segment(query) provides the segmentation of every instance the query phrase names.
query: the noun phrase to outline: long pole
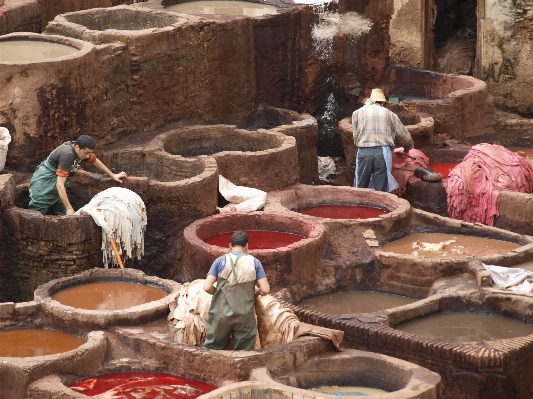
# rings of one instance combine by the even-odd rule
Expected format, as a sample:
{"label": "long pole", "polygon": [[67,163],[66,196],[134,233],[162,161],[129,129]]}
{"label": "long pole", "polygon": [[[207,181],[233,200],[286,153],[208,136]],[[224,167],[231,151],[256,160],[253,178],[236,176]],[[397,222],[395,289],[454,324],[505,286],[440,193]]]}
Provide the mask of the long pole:
{"label": "long pole", "polygon": [[109,236],[111,244],[113,248],[118,264],[119,264],[120,268],[124,268],[120,255],[117,248],[115,240],[113,237]]}

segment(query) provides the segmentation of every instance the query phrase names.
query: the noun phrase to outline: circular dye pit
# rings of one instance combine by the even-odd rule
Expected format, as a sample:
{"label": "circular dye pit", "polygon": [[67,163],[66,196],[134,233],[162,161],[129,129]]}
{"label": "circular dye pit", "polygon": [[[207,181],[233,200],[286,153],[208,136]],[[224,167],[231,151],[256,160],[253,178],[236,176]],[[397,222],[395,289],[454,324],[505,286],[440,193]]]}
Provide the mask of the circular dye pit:
{"label": "circular dye pit", "polygon": [[368,387],[358,386],[325,386],[323,387],[310,389],[316,392],[324,393],[336,396],[372,396],[383,395],[389,392],[382,390]]}
{"label": "circular dye pit", "polygon": [[165,373],[143,372],[132,372],[128,373],[122,373],[108,374],[94,377],[79,381],[70,387],[74,391],[81,393],[90,397],[134,399],[155,399],[159,398],[174,399],[194,399],[202,395],[217,389],[217,387],[205,382]]}
{"label": "circular dye pit", "polygon": [[532,262],[528,262],[521,264],[515,265],[517,266],[511,266],[514,268],[518,268],[526,270],[530,272],[533,272],[533,260]]}
{"label": "circular dye pit", "polygon": [[451,343],[457,343],[477,341],[488,341],[520,337],[533,334],[533,325],[514,319],[493,315],[478,313],[437,313],[432,315],[415,319],[400,324],[394,327],[395,329],[440,341]]}
{"label": "circular dye pit", "polygon": [[523,147],[515,147],[513,148],[508,148],[509,150],[518,154],[527,159],[531,162],[533,161],[533,148]]}
{"label": "circular dye pit", "polygon": [[274,14],[277,14],[277,7],[260,3],[255,3],[243,1],[232,1],[216,0],[214,1],[194,1],[171,5],[165,8],[167,10],[179,12],[187,14],[218,15],[229,15],[255,17]]}
{"label": "circular dye pit", "polygon": [[324,218],[339,219],[364,219],[375,218],[389,213],[389,211],[374,207],[355,205],[317,205],[319,206],[314,206],[297,209],[296,212],[307,215]]}
{"label": "circular dye pit", "polygon": [[343,314],[366,313],[371,313],[389,309],[409,304],[419,299],[392,294],[377,292],[364,292],[350,291],[348,292],[337,292],[330,294],[317,296],[303,300],[296,305],[299,307],[334,316]]}
{"label": "circular dye pit", "polygon": [[37,40],[0,40],[0,62],[34,62],[49,59],[59,58],[79,51],[79,49],[75,47],[59,43]]}
{"label": "circular dye pit", "polygon": [[66,333],[50,330],[40,329],[13,329],[0,331],[0,357],[30,357],[50,355],[66,352],[74,350],[86,342],[82,339]]}
{"label": "circular dye pit", "polygon": [[481,257],[489,255],[506,253],[519,247],[521,245],[510,242],[494,239],[465,235],[441,233],[415,233],[383,245],[381,250],[398,254],[411,255],[433,258],[440,257],[457,257],[461,258],[470,257]]}
{"label": "circular dye pit", "polygon": [[429,165],[429,168],[436,172],[441,174],[443,178],[443,179],[447,179],[449,176],[450,171],[458,165],[458,163],[443,163],[441,164],[433,164]]}
{"label": "circular dye pit", "polygon": [[[255,231],[245,231],[249,237],[248,250],[254,250],[273,249],[281,247],[285,247],[306,238],[303,235],[291,233],[275,231]],[[214,235],[203,239],[208,244],[226,248],[229,246],[233,232],[227,232]]]}
{"label": "circular dye pit", "polygon": [[65,305],[81,309],[96,310],[108,310],[112,311],[125,309],[161,299],[169,294],[161,289],[147,285],[116,281],[106,281],[104,282],[96,282],[74,286],[59,291],[53,294],[51,298]]}

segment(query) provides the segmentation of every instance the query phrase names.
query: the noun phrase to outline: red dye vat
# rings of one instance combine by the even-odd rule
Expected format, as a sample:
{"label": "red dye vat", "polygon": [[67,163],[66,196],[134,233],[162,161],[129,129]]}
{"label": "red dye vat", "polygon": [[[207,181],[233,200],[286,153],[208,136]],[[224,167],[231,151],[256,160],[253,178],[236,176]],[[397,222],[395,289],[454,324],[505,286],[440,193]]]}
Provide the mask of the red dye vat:
{"label": "red dye vat", "polygon": [[443,179],[447,179],[449,176],[449,172],[459,164],[457,163],[441,163],[443,164],[438,164],[430,165],[429,168],[436,172],[441,174],[443,177]]}
{"label": "red dye vat", "polygon": [[[249,238],[249,242],[248,246],[249,250],[273,249],[275,248],[284,247],[299,241],[305,237],[301,235],[292,233],[272,231],[245,231]],[[205,238],[203,242],[225,248],[229,246],[233,232],[228,232],[215,235]]]}
{"label": "red dye vat", "polygon": [[367,206],[351,205],[320,205],[316,206],[303,208],[297,210],[298,213],[324,218],[339,219],[365,219],[378,217],[388,213],[388,211],[381,209]]}
{"label": "red dye vat", "polygon": [[212,391],[218,387],[201,381],[164,373],[138,372],[131,373],[122,373],[108,374],[94,377],[79,381],[70,387],[73,390],[88,396],[104,399],[154,399],[158,398],[173,399],[194,399],[201,395]]}

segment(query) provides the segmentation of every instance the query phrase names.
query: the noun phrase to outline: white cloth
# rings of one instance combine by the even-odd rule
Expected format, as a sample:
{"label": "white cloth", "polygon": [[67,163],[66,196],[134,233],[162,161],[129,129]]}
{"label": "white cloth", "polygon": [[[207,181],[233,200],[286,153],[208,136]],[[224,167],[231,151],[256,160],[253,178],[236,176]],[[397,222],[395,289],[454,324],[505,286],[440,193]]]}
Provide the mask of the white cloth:
{"label": "white cloth", "polygon": [[219,175],[219,191],[226,200],[231,203],[222,208],[217,208],[221,213],[228,212],[249,212],[259,210],[263,208],[266,202],[267,193],[258,189],[241,186],[237,186],[221,175]]}
{"label": "white cloth", "polygon": [[319,177],[322,179],[327,179],[329,175],[334,174],[332,175],[336,174],[336,166],[332,157],[322,157],[318,156],[318,169]]}
{"label": "white cloth", "polygon": [[483,264],[484,268],[489,271],[495,288],[500,289],[529,293],[533,292],[533,273],[521,268],[512,268]]}
{"label": "white cloth", "polygon": [[[382,146],[383,156],[385,160],[387,169],[388,192],[392,192],[399,187],[398,183],[392,174],[392,152],[389,146]],[[356,161],[354,183],[354,187],[357,187],[358,178],[357,173],[358,166],[357,155],[356,157]],[[374,188],[373,185],[372,177],[371,175],[369,186],[369,188]]]}
{"label": "white cloth", "polygon": [[96,194],[88,204],[77,211],[76,214],[84,213],[90,215],[96,224],[103,228],[102,240],[103,262],[107,269],[110,260],[115,265],[118,263],[113,250],[109,237],[113,237],[117,245],[118,250],[122,258],[135,258],[140,259],[144,252],[144,234],[146,229],[147,221],[146,209],[144,203],[140,197],[134,192],[125,188],[117,187],[113,187]]}

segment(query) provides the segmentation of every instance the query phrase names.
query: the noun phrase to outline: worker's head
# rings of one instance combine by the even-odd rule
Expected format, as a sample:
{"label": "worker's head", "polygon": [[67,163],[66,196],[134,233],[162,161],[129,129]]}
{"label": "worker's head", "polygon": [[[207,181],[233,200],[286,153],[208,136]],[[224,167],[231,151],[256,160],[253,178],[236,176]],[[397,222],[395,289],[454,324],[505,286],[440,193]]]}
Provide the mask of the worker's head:
{"label": "worker's head", "polygon": [[230,245],[230,249],[234,247],[239,246],[243,248],[245,250],[247,250],[247,247],[249,239],[248,235],[243,231],[238,231],[234,232],[231,238]]}
{"label": "worker's head", "polygon": [[93,153],[95,147],[95,143],[91,136],[87,135],[80,135],[74,143],[74,149],[77,155],[81,159],[85,159],[90,158]]}
{"label": "worker's head", "polygon": [[365,101],[366,105],[368,103],[376,103],[381,104],[387,101],[385,96],[383,90],[378,88],[374,88],[371,93],[371,96],[366,100]]}

